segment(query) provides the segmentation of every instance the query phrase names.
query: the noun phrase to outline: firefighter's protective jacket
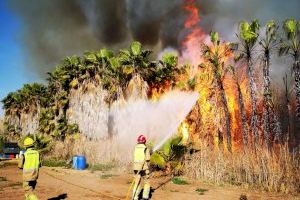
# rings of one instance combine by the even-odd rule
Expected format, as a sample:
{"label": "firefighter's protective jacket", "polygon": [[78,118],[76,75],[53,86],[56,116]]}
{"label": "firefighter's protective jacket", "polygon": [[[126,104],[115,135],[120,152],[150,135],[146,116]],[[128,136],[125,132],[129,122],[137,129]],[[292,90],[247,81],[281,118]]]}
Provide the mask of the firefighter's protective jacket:
{"label": "firefighter's protective jacket", "polygon": [[40,156],[39,152],[31,148],[30,148],[28,149],[27,149],[23,156],[22,156],[19,164],[19,168],[23,168],[23,181],[33,181],[37,180],[39,172],[40,162]]}
{"label": "firefighter's protective jacket", "polygon": [[150,160],[150,152],[148,148],[147,148],[145,144],[138,144],[135,146],[134,155],[134,170],[148,170],[149,168],[148,164]]}

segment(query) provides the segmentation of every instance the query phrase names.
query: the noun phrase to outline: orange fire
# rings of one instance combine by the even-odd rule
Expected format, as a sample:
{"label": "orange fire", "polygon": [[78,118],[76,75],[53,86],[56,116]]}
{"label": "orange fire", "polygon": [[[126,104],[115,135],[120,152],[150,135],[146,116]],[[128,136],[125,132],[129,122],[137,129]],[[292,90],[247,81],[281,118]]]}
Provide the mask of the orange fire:
{"label": "orange fire", "polygon": [[185,10],[189,12],[190,12],[190,14],[188,18],[185,22],[184,24],[185,28],[189,29],[190,28],[194,28],[192,27],[197,26],[200,21],[199,15],[199,11],[197,7],[195,7],[195,3],[194,0],[187,0],[185,1],[186,5],[184,7]]}
{"label": "orange fire", "polygon": [[199,13],[199,9],[196,5],[194,0],[185,0],[184,10],[190,13],[186,20],[184,24],[185,29],[189,32],[185,38],[182,42],[182,56],[180,60],[183,62],[190,62],[191,65],[196,66],[200,63],[201,59],[199,54],[200,50],[200,44],[203,42],[207,35],[201,28],[199,25],[200,20]]}
{"label": "orange fire", "polygon": [[[225,132],[223,124],[224,120],[224,113],[219,109],[218,100],[218,93],[213,86],[214,84],[214,79],[211,69],[199,69],[198,65],[203,62],[201,55],[201,43],[205,43],[208,36],[201,28],[199,25],[200,21],[199,10],[194,0],[185,0],[184,8],[183,9],[188,12],[188,16],[184,24],[184,28],[189,32],[182,42],[182,57],[179,59],[183,62],[189,61],[192,66],[192,69],[189,76],[195,76],[197,79],[197,83],[194,89],[199,92],[200,96],[198,100],[199,109],[196,111],[196,108],[192,111],[191,115],[197,114],[194,112],[198,112],[196,120],[201,121],[201,128],[194,128],[191,134],[197,135],[202,138],[206,138],[209,143],[213,143],[215,147],[218,147],[220,132],[223,134],[223,141],[226,140]],[[230,75],[226,75],[223,81],[224,86],[227,99],[228,108],[230,113],[231,121],[231,129],[233,150],[237,149],[242,144],[241,123],[238,101],[238,96],[236,83]],[[233,53],[230,51],[226,53],[225,44],[218,49],[224,57],[222,57],[221,61],[226,63],[229,58],[233,57]],[[246,79],[243,80],[241,88],[245,99],[248,97],[245,91],[246,87],[245,83],[247,83]],[[212,45],[209,45],[213,52],[217,51]],[[191,128],[196,126],[190,125]]]}
{"label": "orange fire", "polygon": [[[182,41],[181,55],[179,59],[180,64],[190,63],[190,70],[188,74],[178,77],[177,78],[177,85],[181,85],[182,81],[186,86],[188,81],[193,78],[197,81],[193,89],[194,90],[199,92],[199,98],[196,105],[187,118],[185,122],[182,123],[180,130],[184,132],[184,137],[191,138],[197,147],[197,142],[202,143],[204,139],[205,142],[212,145],[216,149],[218,149],[220,144],[226,148],[226,137],[224,124],[225,120],[224,115],[224,110],[220,108],[220,95],[215,86],[215,79],[211,67],[203,68],[198,67],[198,65],[206,61],[201,57],[201,44],[205,43],[209,45],[213,53],[217,51],[223,56],[220,61],[225,63],[234,56],[231,51],[226,51],[226,43],[221,43],[217,49],[210,43],[208,34],[203,31],[199,25],[200,21],[199,10],[194,0],[185,0],[183,9],[188,13],[184,26],[187,33],[186,37]],[[227,73],[224,77],[223,83],[226,95],[228,107],[231,119],[231,127],[232,149],[234,151],[238,149],[243,144],[242,139],[242,126],[238,100],[238,92],[236,82],[231,74]],[[151,99],[156,100],[165,92],[171,89],[170,84],[164,84],[163,86],[151,89]],[[244,72],[240,84],[245,102],[245,107],[249,109],[249,95],[246,89],[248,82]],[[251,111],[247,110],[247,115],[249,115]],[[219,141],[222,137],[223,135],[223,142]],[[182,88],[188,88],[187,86]]]}

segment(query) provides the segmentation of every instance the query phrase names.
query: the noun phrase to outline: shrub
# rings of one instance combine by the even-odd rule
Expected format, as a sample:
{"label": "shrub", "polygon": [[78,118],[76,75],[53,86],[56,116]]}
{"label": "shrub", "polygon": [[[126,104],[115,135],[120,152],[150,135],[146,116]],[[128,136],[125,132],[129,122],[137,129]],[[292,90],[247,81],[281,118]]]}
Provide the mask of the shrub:
{"label": "shrub", "polygon": [[94,164],[89,166],[89,169],[92,171],[108,171],[114,168],[115,168],[115,164],[113,163],[108,163],[104,164]]}
{"label": "shrub", "polygon": [[150,161],[151,165],[158,168],[159,169],[163,169],[168,170],[173,173],[178,174],[182,169],[182,163],[183,157],[187,148],[187,147],[182,145],[181,143],[182,137],[178,136],[168,140],[161,148],[152,154]]}
{"label": "shrub", "polygon": [[178,177],[175,177],[170,180],[175,184],[180,185],[185,185],[190,184],[188,182]]}
{"label": "shrub", "polygon": [[64,160],[51,159],[47,159],[45,160],[44,160],[42,164],[43,166],[52,167],[60,167],[71,168],[71,163],[68,162]]}

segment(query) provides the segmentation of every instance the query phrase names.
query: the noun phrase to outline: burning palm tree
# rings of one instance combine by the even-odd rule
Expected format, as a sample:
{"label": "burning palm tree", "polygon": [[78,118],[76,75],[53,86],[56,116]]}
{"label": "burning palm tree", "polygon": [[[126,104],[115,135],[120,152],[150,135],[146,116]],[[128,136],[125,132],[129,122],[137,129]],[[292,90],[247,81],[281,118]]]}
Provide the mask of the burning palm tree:
{"label": "burning palm tree", "polygon": [[241,87],[235,67],[231,66],[230,70],[231,70],[234,81],[237,88],[238,95],[238,99],[239,109],[242,123],[243,133],[242,131],[243,139],[243,143],[244,147],[247,147],[248,145],[249,129],[247,121],[246,111],[245,107],[244,98]]}
{"label": "burning palm tree", "polygon": [[231,142],[231,118],[229,110],[223,81],[225,76],[225,72],[227,67],[225,63],[228,57],[230,56],[231,52],[231,45],[227,43],[221,43],[217,32],[211,32],[211,39],[212,45],[203,44],[202,49],[202,55],[205,63],[201,64],[201,67],[207,67],[211,68],[214,77],[217,90],[219,92],[220,102],[221,102],[225,117],[226,121],[226,133],[227,149],[231,152],[232,145]]}

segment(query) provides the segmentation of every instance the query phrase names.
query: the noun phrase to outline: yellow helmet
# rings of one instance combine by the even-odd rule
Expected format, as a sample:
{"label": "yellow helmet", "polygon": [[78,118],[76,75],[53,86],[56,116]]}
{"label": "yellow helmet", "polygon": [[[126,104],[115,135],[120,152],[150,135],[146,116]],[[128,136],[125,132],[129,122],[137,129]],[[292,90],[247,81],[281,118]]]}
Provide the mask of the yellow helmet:
{"label": "yellow helmet", "polygon": [[30,147],[34,145],[34,140],[32,138],[28,137],[26,137],[24,141],[24,147],[27,147],[25,148]]}

